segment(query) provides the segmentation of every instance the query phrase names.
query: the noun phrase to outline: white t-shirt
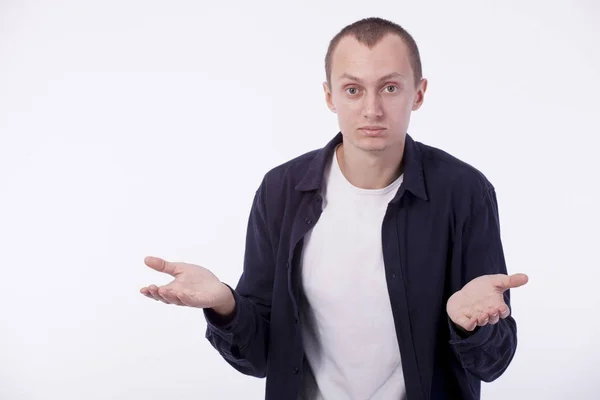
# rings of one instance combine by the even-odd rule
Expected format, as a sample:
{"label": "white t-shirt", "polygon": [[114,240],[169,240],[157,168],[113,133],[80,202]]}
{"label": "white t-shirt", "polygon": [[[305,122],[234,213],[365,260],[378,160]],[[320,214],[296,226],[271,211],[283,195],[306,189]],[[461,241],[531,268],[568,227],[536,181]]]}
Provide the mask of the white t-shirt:
{"label": "white t-shirt", "polygon": [[303,400],[387,400],[405,398],[405,387],[400,354],[386,281],[382,249],[382,223],[388,204],[394,197],[402,181],[402,175],[386,188],[373,190],[360,189],[350,184],[343,175],[335,153],[325,171],[323,190],[323,211],[319,220],[305,238],[300,271],[303,290],[301,301],[302,332],[308,364],[305,374]]}

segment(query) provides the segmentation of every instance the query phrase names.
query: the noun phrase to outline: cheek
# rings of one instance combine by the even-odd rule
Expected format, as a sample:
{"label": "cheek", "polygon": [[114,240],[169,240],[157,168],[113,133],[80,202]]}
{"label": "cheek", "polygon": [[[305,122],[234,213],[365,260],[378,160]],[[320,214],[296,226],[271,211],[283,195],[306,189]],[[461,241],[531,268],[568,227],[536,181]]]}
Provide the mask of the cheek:
{"label": "cheek", "polygon": [[337,110],[346,115],[356,114],[354,113],[360,112],[361,108],[361,102],[356,100],[342,99],[341,100],[337,102]]}
{"label": "cheek", "polygon": [[405,119],[410,113],[412,109],[413,103],[412,99],[407,96],[398,96],[400,97],[390,99],[390,101],[386,102],[385,101],[384,110],[388,118],[397,120],[401,119]]}
{"label": "cheek", "polygon": [[387,103],[390,107],[395,109],[398,110],[402,110],[411,109],[413,100],[412,95],[411,97],[409,93],[402,93],[404,94],[392,97],[391,97]]}
{"label": "cheek", "polygon": [[337,113],[337,117],[339,125],[341,128],[346,129],[350,127],[356,119],[356,117],[353,117],[350,113],[349,114],[347,109],[339,110],[338,108]]}
{"label": "cheek", "polygon": [[360,116],[360,108],[355,102],[354,104],[350,103],[343,103],[338,105],[336,108],[336,112],[339,120],[342,121],[350,121],[354,120]]}

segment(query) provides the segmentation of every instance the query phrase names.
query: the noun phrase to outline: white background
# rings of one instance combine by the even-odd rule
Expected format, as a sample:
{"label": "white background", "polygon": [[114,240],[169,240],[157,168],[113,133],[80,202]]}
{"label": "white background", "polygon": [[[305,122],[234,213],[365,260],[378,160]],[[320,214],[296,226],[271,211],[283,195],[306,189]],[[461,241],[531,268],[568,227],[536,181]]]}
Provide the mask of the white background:
{"label": "white background", "polygon": [[143,266],[143,257],[150,255],[205,265],[227,282],[235,285],[241,271],[246,223],[253,194],[266,170],[302,153],[324,145],[338,130],[336,117],[326,107],[322,91],[323,61],[328,42],[344,25],[367,16],[382,16],[403,25],[417,40],[422,56],[424,74],[430,81],[423,108],[414,114],[409,132],[417,140],[439,147],[478,167],[497,186],[508,271],[529,273],[530,284],[512,292],[520,344],[512,365],[498,381],[483,386],[483,399],[597,399],[600,393],[599,298],[600,195],[598,154],[600,73],[600,4],[595,1],[416,2],[412,1],[306,2],[302,5],[284,2],[112,1],[0,1],[0,399],[259,399],[264,397],[264,380],[242,376],[226,364],[204,338],[205,323],[201,310],[164,305],[141,296],[139,288],[151,283],[164,284],[171,280]]}

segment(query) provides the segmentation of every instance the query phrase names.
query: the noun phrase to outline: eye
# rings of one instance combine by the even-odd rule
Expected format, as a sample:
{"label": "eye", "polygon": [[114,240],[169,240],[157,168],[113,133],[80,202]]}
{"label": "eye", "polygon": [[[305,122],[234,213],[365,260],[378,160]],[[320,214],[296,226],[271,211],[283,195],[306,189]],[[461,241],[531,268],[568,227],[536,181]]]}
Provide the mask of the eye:
{"label": "eye", "polygon": [[353,96],[354,95],[358,93],[358,89],[353,87],[349,87],[351,88],[347,88],[346,91],[349,94]]}
{"label": "eye", "polygon": [[388,85],[387,87],[386,85],[386,90],[390,93],[392,93],[398,90],[397,86],[393,85]]}

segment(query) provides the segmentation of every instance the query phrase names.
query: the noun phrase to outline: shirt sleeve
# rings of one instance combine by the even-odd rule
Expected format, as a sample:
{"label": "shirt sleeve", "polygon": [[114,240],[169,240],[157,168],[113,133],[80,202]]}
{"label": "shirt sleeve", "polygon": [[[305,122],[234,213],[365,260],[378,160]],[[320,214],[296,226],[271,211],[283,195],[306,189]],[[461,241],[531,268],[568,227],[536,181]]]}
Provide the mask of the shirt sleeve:
{"label": "shirt sleeve", "polygon": [[269,335],[271,304],[275,264],[266,215],[266,183],[264,179],[255,195],[252,206],[247,227],[243,272],[235,289],[230,287],[235,300],[235,307],[233,315],[227,320],[223,320],[212,309],[205,309],[204,314],[207,322],[206,337],[211,344],[221,355],[225,360],[237,370],[247,375],[262,377],[266,377],[267,352],[269,341]]}
{"label": "shirt sleeve", "polygon": [[[459,290],[470,281],[479,276],[491,274],[508,274],[502,245],[497,200],[494,187],[490,183],[484,188],[480,201],[476,202],[473,211],[465,221],[460,232],[456,234],[453,251],[455,255],[452,266],[453,280],[456,284],[454,291]],[[480,327],[473,333],[465,337],[461,336],[452,322],[448,317],[448,324],[450,332],[450,345],[463,367],[472,374],[485,382],[490,382],[496,379],[507,369],[515,354],[517,345],[517,333],[516,322],[512,315],[500,320],[497,324]],[[507,306],[511,308],[510,293],[508,289],[504,294],[504,300]]]}

